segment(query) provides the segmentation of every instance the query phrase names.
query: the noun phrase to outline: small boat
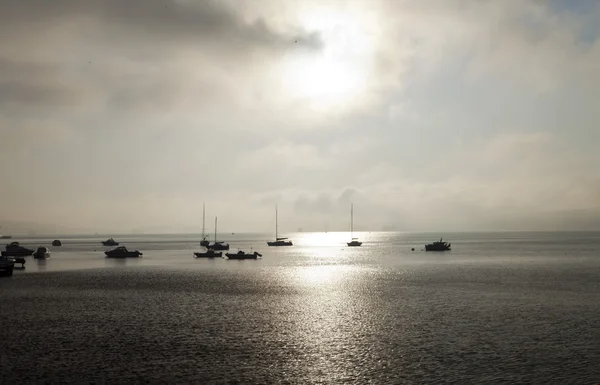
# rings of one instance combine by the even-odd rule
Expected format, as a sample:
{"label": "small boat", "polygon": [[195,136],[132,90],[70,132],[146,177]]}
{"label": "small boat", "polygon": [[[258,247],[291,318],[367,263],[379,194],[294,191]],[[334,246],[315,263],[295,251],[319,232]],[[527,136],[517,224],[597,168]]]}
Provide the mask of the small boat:
{"label": "small boat", "polygon": [[107,258],[134,258],[142,256],[144,254],[137,250],[133,251],[129,251],[125,246],[121,246],[109,251],[105,252]]}
{"label": "small boat", "polygon": [[207,249],[217,250],[218,251],[225,250],[229,250],[230,248],[229,244],[225,242],[221,241],[217,241],[217,217],[215,217],[215,238],[214,242],[210,243],[206,246],[204,246],[208,248]]}
{"label": "small boat", "polygon": [[48,248],[40,246],[34,253],[33,255],[34,259],[43,259],[50,258],[50,252]]}
{"label": "small boat", "polygon": [[113,239],[114,238],[109,238],[108,240],[104,241],[102,241],[102,244],[105,246],[117,246],[120,244]]}
{"label": "small boat", "polygon": [[286,240],[289,238],[282,237],[278,237],[278,214],[277,205],[276,208],[275,229],[275,241],[268,241],[267,244],[269,246],[291,246],[293,245],[292,241]]}
{"label": "small boat", "polygon": [[195,258],[209,258],[222,257],[222,252],[216,252],[212,249],[209,249],[205,252],[194,252],[194,253]]}
{"label": "small boat", "polygon": [[352,247],[357,247],[362,245],[362,242],[358,241],[358,238],[354,238],[353,235],[353,204],[351,204],[351,241],[349,242],[347,242],[347,246]]}
{"label": "small boat", "polygon": [[261,254],[257,252],[249,253],[245,253],[244,251],[240,250],[236,253],[226,253],[225,255],[230,259],[242,260],[243,259],[257,259],[258,257],[262,257],[262,254]]}
{"label": "small boat", "polygon": [[33,254],[34,250],[26,248],[22,246],[20,246],[19,242],[13,242],[11,243],[6,245],[5,248],[6,250],[1,252],[2,257],[3,256],[12,257],[18,257],[29,256]]}
{"label": "small boat", "polygon": [[5,257],[0,257],[0,274],[3,275],[8,276],[12,276],[15,262],[13,259]]}
{"label": "small boat", "polygon": [[437,241],[430,244],[426,244],[425,246],[425,250],[428,251],[447,251],[451,250],[451,243],[443,242],[443,238],[440,238],[440,241]]}
{"label": "small boat", "polygon": [[59,240],[55,240],[52,242],[52,246],[62,246],[62,242]]}

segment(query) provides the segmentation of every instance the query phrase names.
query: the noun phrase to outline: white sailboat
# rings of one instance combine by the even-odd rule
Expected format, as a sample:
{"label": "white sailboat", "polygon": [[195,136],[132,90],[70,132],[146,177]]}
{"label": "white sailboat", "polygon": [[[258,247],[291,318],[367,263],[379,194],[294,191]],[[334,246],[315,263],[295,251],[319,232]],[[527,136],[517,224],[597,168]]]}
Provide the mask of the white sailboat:
{"label": "white sailboat", "polygon": [[351,204],[351,241],[347,243],[348,246],[353,247],[361,246],[362,244],[362,242],[358,241],[358,238],[354,238],[353,235],[353,204]]}
{"label": "white sailboat", "polygon": [[278,237],[278,209],[276,204],[276,210],[275,231],[275,241],[269,241],[267,242],[268,246],[291,246],[293,245],[292,241],[286,240],[289,238],[283,237]]}

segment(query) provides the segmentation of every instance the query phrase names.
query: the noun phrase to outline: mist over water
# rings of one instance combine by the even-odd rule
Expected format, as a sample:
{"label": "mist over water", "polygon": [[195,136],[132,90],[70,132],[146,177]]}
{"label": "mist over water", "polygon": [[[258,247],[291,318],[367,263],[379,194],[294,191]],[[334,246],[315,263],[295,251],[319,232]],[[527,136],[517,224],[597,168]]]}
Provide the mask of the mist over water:
{"label": "mist over water", "polygon": [[[355,233],[364,246],[348,249],[349,233],[290,233],[294,247],[266,247],[270,234],[219,235],[219,240],[229,241],[232,250],[258,250],[264,257],[258,260],[192,259],[192,252],[200,250],[198,235],[114,236],[124,246],[144,252],[144,258],[121,260],[104,259],[100,237],[62,237],[63,247],[52,248],[52,257],[42,262],[28,258],[25,270],[15,272],[14,277],[0,279],[2,380],[8,383],[41,381],[100,382],[121,383],[144,382],[335,383],[498,382],[545,383],[549,382],[592,383],[599,382],[600,328],[600,233],[493,233],[411,234],[406,233]],[[423,244],[441,238],[452,243],[452,252],[422,252]],[[52,239],[13,239],[26,246],[49,245]]]}

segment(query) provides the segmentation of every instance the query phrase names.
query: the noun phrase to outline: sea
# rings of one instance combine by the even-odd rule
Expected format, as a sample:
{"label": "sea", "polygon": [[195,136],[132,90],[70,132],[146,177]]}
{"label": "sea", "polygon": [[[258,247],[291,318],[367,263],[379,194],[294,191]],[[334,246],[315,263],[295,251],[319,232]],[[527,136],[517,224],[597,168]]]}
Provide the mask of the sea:
{"label": "sea", "polygon": [[[303,233],[288,233],[294,247],[268,247],[269,234],[220,234],[218,239],[230,242],[231,250],[258,251],[263,257],[256,260],[195,259],[192,252],[201,250],[200,235],[113,235],[123,246],[143,252],[143,258],[106,259],[100,236],[60,236],[63,246],[51,247],[52,238],[27,237],[11,239],[29,247],[48,246],[52,254],[48,260],[27,259],[24,269],[16,269],[13,276],[0,278],[0,383],[5,384],[59,383],[96,384],[422,384],[439,383],[462,384],[600,384],[600,232],[550,232],[432,233],[366,232],[353,233],[364,243],[361,247],[346,247],[351,234],[342,232]],[[453,245],[450,252],[425,252],[423,246],[442,237]]]}

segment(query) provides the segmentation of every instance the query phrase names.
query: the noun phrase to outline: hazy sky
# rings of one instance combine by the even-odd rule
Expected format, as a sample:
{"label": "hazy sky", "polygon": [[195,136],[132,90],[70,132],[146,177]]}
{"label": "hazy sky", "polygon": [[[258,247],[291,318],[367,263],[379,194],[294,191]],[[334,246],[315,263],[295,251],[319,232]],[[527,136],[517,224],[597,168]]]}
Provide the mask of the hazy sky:
{"label": "hazy sky", "polygon": [[201,231],[202,201],[206,201],[209,229],[216,214],[223,231],[270,231],[274,223],[274,205],[279,203],[280,231],[348,229],[350,201],[355,203],[355,228],[378,230],[385,228],[409,231],[568,229],[600,229],[600,39],[600,1],[442,0],[284,1],[104,0],[0,0],[0,222],[30,221],[83,231]]}

